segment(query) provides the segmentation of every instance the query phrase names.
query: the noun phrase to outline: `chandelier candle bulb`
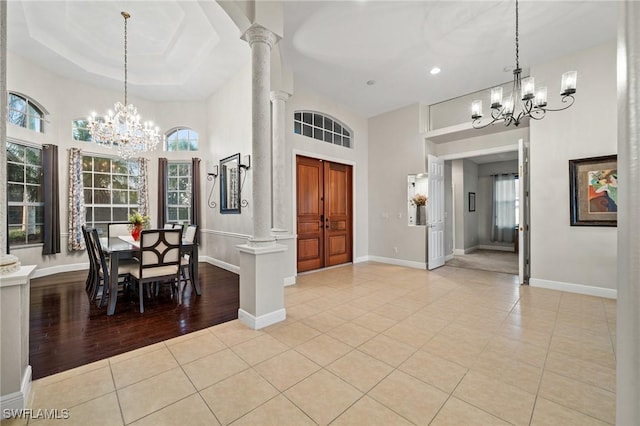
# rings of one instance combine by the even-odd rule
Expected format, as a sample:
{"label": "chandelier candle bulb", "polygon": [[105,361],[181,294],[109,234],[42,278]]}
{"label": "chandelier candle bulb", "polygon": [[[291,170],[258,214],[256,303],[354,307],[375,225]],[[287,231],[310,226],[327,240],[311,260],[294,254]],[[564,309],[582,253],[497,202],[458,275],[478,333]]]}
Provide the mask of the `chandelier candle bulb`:
{"label": "chandelier candle bulb", "polygon": [[503,114],[506,116],[510,116],[513,114],[514,108],[513,94],[510,94],[504,103]]}
{"label": "chandelier candle bulb", "polygon": [[528,100],[534,98],[535,89],[534,78],[532,77],[527,77],[522,80],[522,100]]}
{"label": "chandelier candle bulb", "polygon": [[502,105],[503,92],[503,88],[501,87],[496,87],[491,90],[491,108],[494,109],[500,108]]}
{"label": "chandelier candle bulb", "polygon": [[545,107],[547,104],[547,88],[545,87],[540,87],[537,92],[536,94],[535,101],[535,105],[540,108],[541,107]]}
{"label": "chandelier candle bulb", "polygon": [[577,71],[569,71],[562,74],[561,91],[561,95],[566,96],[572,94],[576,92],[577,75]]}
{"label": "chandelier candle bulb", "polygon": [[475,119],[482,117],[482,101],[480,100],[476,100],[472,102],[472,118]]}

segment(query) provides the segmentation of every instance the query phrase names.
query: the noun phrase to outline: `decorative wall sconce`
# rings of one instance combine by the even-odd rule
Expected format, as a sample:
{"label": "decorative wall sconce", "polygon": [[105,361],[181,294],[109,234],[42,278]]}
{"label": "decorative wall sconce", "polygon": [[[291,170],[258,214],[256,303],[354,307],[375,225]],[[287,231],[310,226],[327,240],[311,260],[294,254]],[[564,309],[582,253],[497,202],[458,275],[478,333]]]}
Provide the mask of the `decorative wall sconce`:
{"label": "decorative wall sconce", "polygon": [[210,192],[208,199],[208,204],[210,208],[214,208],[218,205],[217,204],[213,199],[213,194],[217,179],[218,175],[218,165],[214,165],[213,167],[213,171],[209,173],[208,172],[207,180],[212,181],[213,181],[213,185]]}
{"label": "decorative wall sconce", "polygon": [[[246,173],[251,167],[251,156],[252,155],[248,154],[243,156],[239,166],[241,173],[244,169],[244,177],[242,178],[241,187],[241,193],[244,186],[244,183],[246,179]],[[241,200],[241,205],[242,207],[246,207],[248,206],[248,202],[245,198]]]}
{"label": "decorative wall sconce", "polygon": [[251,165],[251,155],[247,154],[249,155],[246,155],[242,156],[242,160],[240,164],[240,167],[245,169],[246,170],[250,169]]}

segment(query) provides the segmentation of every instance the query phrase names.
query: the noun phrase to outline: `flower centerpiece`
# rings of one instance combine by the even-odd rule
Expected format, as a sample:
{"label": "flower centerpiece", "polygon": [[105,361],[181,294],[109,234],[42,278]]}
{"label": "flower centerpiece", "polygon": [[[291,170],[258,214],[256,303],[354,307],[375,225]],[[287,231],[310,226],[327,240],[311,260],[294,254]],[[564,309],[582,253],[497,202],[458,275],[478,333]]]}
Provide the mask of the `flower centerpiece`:
{"label": "flower centerpiece", "polygon": [[413,196],[410,200],[412,204],[416,206],[416,212],[415,225],[426,225],[426,204],[428,200],[427,196],[423,194],[418,193]]}
{"label": "flower centerpiece", "polygon": [[132,231],[131,234],[134,240],[138,241],[140,237],[140,232],[149,225],[149,217],[141,214],[135,210],[130,214],[129,219],[130,224],[129,226]]}

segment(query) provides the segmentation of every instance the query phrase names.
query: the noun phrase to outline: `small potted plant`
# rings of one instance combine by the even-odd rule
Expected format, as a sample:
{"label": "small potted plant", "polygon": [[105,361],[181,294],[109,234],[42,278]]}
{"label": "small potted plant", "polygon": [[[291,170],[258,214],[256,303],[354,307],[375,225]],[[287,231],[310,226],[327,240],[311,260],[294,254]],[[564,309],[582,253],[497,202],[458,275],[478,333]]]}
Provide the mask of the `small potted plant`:
{"label": "small potted plant", "polygon": [[145,215],[140,214],[138,211],[134,210],[129,216],[130,228],[132,230],[131,235],[135,241],[139,241],[140,237],[140,232],[149,225],[149,217]]}

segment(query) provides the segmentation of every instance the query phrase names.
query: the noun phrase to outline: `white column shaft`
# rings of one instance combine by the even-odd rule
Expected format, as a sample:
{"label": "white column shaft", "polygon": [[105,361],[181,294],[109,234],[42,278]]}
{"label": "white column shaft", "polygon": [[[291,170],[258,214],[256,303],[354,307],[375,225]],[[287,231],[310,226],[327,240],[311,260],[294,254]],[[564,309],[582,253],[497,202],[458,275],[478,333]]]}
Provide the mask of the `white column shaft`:
{"label": "white column shaft", "polygon": [[244,36],[251,46],[252,62],[252,163],[251,169],[253,188],[253,236],[250,242],[258,245],[275,241],[271,234],[271,136],[270,132],[271,122],[270,97],[270,74],[271,48],[275,41],[275,35],[265,28],[257,26],[249,29]]}
{"label": "white column shaft", "polygon": [[617,293],[617,357],[616,425],[638,424],[640,418],[640,362],[640,267],[640,228],[638,224],[640,220],[640,26],[640,3],[631,1],[621,2],[621,9],[619,30],[618,63],[618,162],[619,181],[618,236],[617,256],[618,260]]}
{"label": "white column shaft", "polygon": [[271,92],[272,110],[272,144],[273,156],[272,160],[273,164],[272,171],[273,197],[273,227],[274,231],[281,232],[287,231],[290,224],[288,220],[288,212],[286,211],[287,185],[289,178],[286,174],[286,125],[287,121],[286,110],[286,100],[291,96],[287,93],[282,91]]}
{"label": "white column shaft", "polygon": [[[7,12],[8,1],[0,1],[0,119],[0,141],[2,141],[0,152],[0,181],[4,186],[7,182],[6,165],[7,155],[5,146],[7,125],[6,121],[7,113],[7,85],[6,81],[7,73]],[[5,208],[7,201],[7,194],[3,189],[0,193],[0,221],[0,254],[7,254],[7,241],[8,237],[7,232],[7,209]]]}

